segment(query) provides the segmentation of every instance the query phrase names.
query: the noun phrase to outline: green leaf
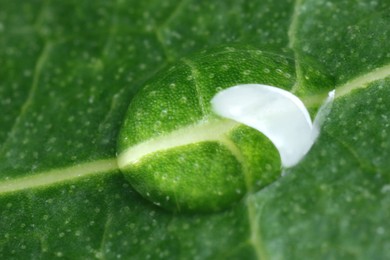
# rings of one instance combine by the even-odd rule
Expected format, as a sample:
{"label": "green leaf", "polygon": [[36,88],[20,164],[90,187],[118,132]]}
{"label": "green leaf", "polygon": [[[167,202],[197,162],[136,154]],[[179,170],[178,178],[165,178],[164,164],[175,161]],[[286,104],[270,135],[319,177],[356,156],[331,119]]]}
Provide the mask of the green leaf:
{"label": "green leaf", "polygon": [[[72,259],[98,258],[175,259],[385,259],[390,257],[389,241],[390,193],[389,163],[390,149],[390,56],[389,52],[390,28],[389,1],[316,0],[244,1],[131,1],[8,1],[0,0],[0,178],[0,259],[29,259],[61,257]],[[307,156],[296,166],[285,171],[283,176],[271,185],[255,193],[251,193],[238,203],[219,213],[180,214],[168,212],[143,199],[129,184],[116,167],[116,139],[127,108],[136,92],[162,68],[191,53],[218,46],[235,44],[244,45],[291,58],[295,61],[295,84],[292,89],[312,111],[316,110],[329,90],[336,88],[336,98],[333,108],[322,129],[319,139]]]}

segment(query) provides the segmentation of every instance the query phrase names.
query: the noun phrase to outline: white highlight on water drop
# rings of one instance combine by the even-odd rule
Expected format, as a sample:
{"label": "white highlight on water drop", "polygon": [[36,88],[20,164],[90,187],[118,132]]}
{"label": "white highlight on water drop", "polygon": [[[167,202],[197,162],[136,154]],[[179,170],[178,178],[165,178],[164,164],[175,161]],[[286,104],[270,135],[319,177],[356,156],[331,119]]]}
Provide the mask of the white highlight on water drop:
{"label": "white highlight on water drop", "polygon": [[278,150],[281,157],[283,167],[291,167],[298,163],[311,148],[319,134],[320,126],[331,109],[331,105],[334,98],[334,91],[329,93],[329,97],[323,106],[321,107],[313,125],[309,113],[301,100],[296,96],[289,92],[282,89],[270,86],[258,84],[246,84],[235,86],[224,90],[216,94],[211,102],[214,110],[220,116],[234,120],[254,128],[258,130],[268,137]]}

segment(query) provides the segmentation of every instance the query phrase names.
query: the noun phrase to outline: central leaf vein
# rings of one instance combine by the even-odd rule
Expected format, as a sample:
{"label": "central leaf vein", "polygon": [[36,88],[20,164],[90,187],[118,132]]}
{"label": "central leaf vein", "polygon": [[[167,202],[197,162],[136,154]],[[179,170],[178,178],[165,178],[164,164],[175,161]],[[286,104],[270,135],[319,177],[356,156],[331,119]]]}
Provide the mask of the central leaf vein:
{"label": "central leaf vein", "polygon": [[44,172],[39,173],[29,176],[6,181],[0,182],[0,194],[14,192],[27,189],[37,188],[41,187],[50,186],[57,183],[61,183],[101,173],[106,173],[116,171],[118,170],[118,168],[115,157],[111,159],[107,159],[90,162],[83,163],[65,168],[59,169],[55,169]]}
{"label": "central leaf vein", "polygon": [[130,164],[136,163],[145,156],[156,152],[190,144],[207,141],[219,141],[225,133],[227,133],[237,126],[237,122],[230,120],[220,120],[214,121],[202,122],[196,125],[181,128],[166,135],[155,138],[136,145],[129,148],[123,152],[118,157],[118,163],[120,169]]}

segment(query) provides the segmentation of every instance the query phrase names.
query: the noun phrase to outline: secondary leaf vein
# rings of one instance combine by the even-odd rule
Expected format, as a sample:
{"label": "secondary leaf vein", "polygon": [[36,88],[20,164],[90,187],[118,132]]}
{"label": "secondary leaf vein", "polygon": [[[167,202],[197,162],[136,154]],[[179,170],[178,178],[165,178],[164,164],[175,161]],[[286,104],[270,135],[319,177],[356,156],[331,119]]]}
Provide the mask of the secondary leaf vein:
{"label": "secondary leaf vein", "polygon": [[291,19],[291,24],[288,31],[289,45],[289,47],[293,50],[295,58],[296,80],[296,82],[292,89],[292,92],[295,92],[298,88],[303,86],[303,78],[302,71],[299,59],[300,59],[298,52],[296,49],[296,42],[297,36],[296,38],[298,27],[298,21],[300,13],[300,9],[302,4],[302,0],[296,0],[293,9],[293,13]]}
{"label": "secondary leaf vein", "polygon": [[[263,246],[262,239],[260,233],[260,222],[256,217],[256,210],[251,198],[249,197],[247,201],[248,218],[250,229],[250,237],[249,241],[250,243],[253,247],[255,251],[256,255],[259,260],[267,260],[268,258],[267,254],[264,247]],[[261,208],[258,212],[259,212],[259,216],[261,215],[264,205],[264,203]]]}
{"label": "secondary leaf vein", "polygon": [[196,67],[194,63],[187,59],[183,59],[184,63],[189,66],[191,71],[194,84],[195,84],[195,88],[198,99],[199,105],[201,109],[203,115],[207,114],[206,113],[206,105],[204,101],[203,96],[199,87],[197,80],[199,76],[199,72]]}
{"label": "secondary leaf vein", "polygon": [[17,129],[22,117],[27,111],[29,107],[33,101],[35,95],[38,88],[40,77],[42,73],[42,70],[48,58],[50,52],[53,46],[52,42],[47,42],[42,50],[42,51],[35,65],[32,83],[29,93],[26,100],[22,106],[19,114],[9,132],[1,150],[0,149],[0,154],[3,154],[6,146],[7,141],[11,139],[9,138],[14,135],[16,130]]}

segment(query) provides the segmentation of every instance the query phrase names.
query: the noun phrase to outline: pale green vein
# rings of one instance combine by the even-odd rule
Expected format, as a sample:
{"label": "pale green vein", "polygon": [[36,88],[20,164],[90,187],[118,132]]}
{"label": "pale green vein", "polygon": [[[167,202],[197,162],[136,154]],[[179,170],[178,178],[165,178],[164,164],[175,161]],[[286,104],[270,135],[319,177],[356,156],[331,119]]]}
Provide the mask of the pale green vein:
{"label": "pale green vein", "polygon": [[181,0],[176,6],[167,19],[163,22],[156,28],[154,30],[157,39],[163,49],[165,55],[169,63],[175,59],[175,55],[173,55],[171,50],[169,50],[167,46],[167,42],[164,37],[163,35],[163,31],[168,27],[170,23],[182,13],[188,2],[188,0]]}
{"label": "pale green vein", "polygon": [[166,27],[175,19],[182,13],[187,4],[189,0],[183,0],[178,3],[177,3],[175,8],[171,13],[169,17],[161,24],[160,29]]}
{"label": "pale green vein", "polygon": [[122,152],[118,157],[118,164],[121,169],[131,164],[136,163],[145,156],[160,151],[167,150],[172,148],[205,141],[219,141],[227,133],[237,126],[237,122],[230,120],[220,120],[216,121],[201,122],[197,125],[193,125],[176,130],[168,134],[136,145]]}
{"label": "pale green vein", "polygon": [[121,98],[126,95],[123,95],[125,89],[123,88],[118,91],[118,92],[114,94],[111,100],[109,109],[108,110],[106,113],[105,117],[103,119],[99,124],[99,125],[98,129],[99,133],[103,133],[105,129],[104,129],[107,125],[107,124],[113,116],[117,107],[119,107],[119,103],[120,101],[124,102],[123,101]]}
{"label": "pale green vein", "polygon": [[118,169],[117,163],[115,158],[111,159],[107,159],[84,163],[69,167],[60,169],[56,169],[17,179],[4,181],[0,183],[0,194],[9,193],[27,189],[37,188],[50,186],[54,184],[61,183],[90,176],[101,173],[106,173],[111,172],[119,170]]}
{"label": "pale green vein", "polygon": [[[253,247],[255,251],[256,255],[259,260],[265,260],[269,259],[265,250],[263,246],[263,242],[260,233],[260,225],[259,227],[260,222],[256,217],[256,210],[251,198],[249,197],[247,201],[248,218],[250,227],[250,235],[249,242]],[[263,207],[259,210],[260,214],[261,214]]]}
{"label": "pale green vein", "polygon": [[297,36],[296,38],[298,27],[298,22],[302,0],[296,0],[294,6],[293,13],[291,19],[291,23],[288,32],[289,43],[289,47],[294,51],[295,60],[296,78],[296,82],[293,87],[291,91],[294,92],[300,87],[303,87],[303,76],[301,66],[299,60],[299,55],[297,50],[295,49]]}
{"label": "pale green vein", "polygon": [[288,31],[289,43],[289,47],[292,49],[294,49],[296,42],[296,38],[299,14],[299,12],[302,2],[302,0],[295,0],[294,6],[293,9],[293,13],[291,17],[291,21],[290,26]]}
{"label": "pale green vein", "polygon": [[49,0],[45,0],[42,5],[42,7],[33,25],[34,28],[37,33],[41,32],[42,25],[46,17],[48,12],[48,8],[51,1]]}
{"label": "pale green vein", "polygon": [[[44,65],[46,62],[49,56],[49,54],[53,46],[52,42],[47,42],[44,47],[40,55],[37,60],[34,70],[33,78],[31,87],[28,95],[26,100],[22,106],[20,112],[8,134],[8,141],[12,135],[14,135],[15,132],[21,120],[21,119],[26,112],[29,107],[32,103],[37,90]],[[6,146],[7,140],[0,151],[0,154],[3,154]]]}
{"label": "pale green vein", "polygon": [[109,227],[111,223],[113,218],[112,214],[108,214],[104,227],[104,229],[100,245],[100,249],[98,254],[98,258],[101,259],[107,259],[105,253],[104,247],[106,243],[108,237],[108,233]]}
{"label": "pale green vein", "polygon": [[47,252],[49,248],[48,242],[46,237],[42,235],[36,235],[37,242],[38,241],[39,241],[41,252]]}
{"label": "pale green vein", "polygon": [[243,170],[245,177],[246,187],[248,192],[251,192],[253,187],[251,186],[252,180],[250,173],[249,175],[247,164],[244,156],[242,152],[232,140],[231,140],[226,136],[224,136],[218,141],[222,144],[230,151],[243,168]]}
{"label": "pale green vein", "polygon": [[382,67],[374,69],[374,70],[367,73],[363,75],[357,77],[340,86],[335,89],[337,89],[336,93],[336,97],[340,97],[350,93],[352,91],[359,88],[364,88],[366,87],[372,82],[383,79],[389,76],[390,76],[390,64],[389,64]]}
{"label": "pale green vein", "polygon": [[117,32],[117,23],[118,9],[120,4],[120,0],[118,0],[115,2],[115,6],[112,8],[114,9],[112,15],[110,25],[109,33],[107,38],[103,49],[102,56],[108,56],[109,54],[110,48],[111,50],[113,40]]}
{"label": "pale green vein", "polygon": [[162,34],[162,30],[156,30],[156,32],[155,32],[157,40],[160,44],[162,48],[164,54],[168,62],[171,62],[175,60],[174,56],[169,49],[168,50],[167,44],[165,40],[163,35]]}
{"label": "pale green vein", "polygon": [[[249,196],[246,204],[248,212],[248,220],[250,227],[250,232],[249,243],[254,249],[257,259],[265,260],[268,259],[266,252],[263,246],[262,240],[260,234],[260,227],[258,222],[256,219],[256,215],[254,206],[252,201]],[[239,148],[229,139],[225,137],[226,138],[221,138],[220,142],[226,146],[243,166],[243,171],[244,171],[247,190],[248,193],[251,194],[253,188],[251,184],[252,183],[252,179],[248,171],[248,169],[244,156]]]}
{"label": "pale green vein", "polygon": [[229,150],[240,164],[243,165],[245,164],[245,158],[242,153],[241,151],[233,141],[228,138],[228,136],[222,136],[219,141],[222,144]]}
{"label": "pale green vein", "polygon": [[202,95],[197,79],[201,77],[199,77],[199,73],[194,63],[187,59],[183,59],[184,63],[189,66],[189,67],[191,71],[193,81],[195,85],[195,88],[201,110],[203,115],[204,115],[207,113],[206,109],[206,105],[203,99],[203,95]]}
{"label": "pale green vein", "polygon": [[[372,83],[376,81],[384,79],[390,76],[390,63],[381,67],[375,69],[367,73],[358,76],[350,80],[344,84],[336,86],[336,91],[335,98],[339,98],[349,94],[353,91],[359,89],[363,89],[367,87]],[[302,98],[306,106],[310,107],[313,106],[318,106],[322,104],[328,93],[319,94]]]}

